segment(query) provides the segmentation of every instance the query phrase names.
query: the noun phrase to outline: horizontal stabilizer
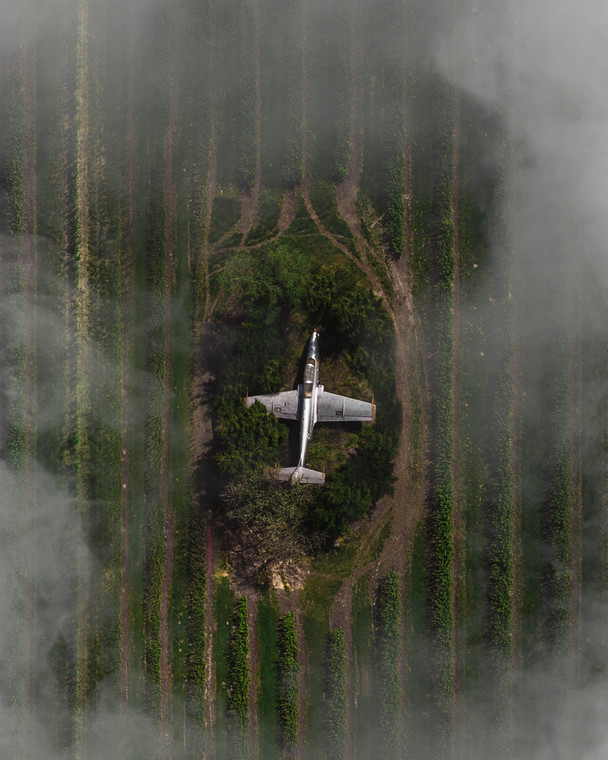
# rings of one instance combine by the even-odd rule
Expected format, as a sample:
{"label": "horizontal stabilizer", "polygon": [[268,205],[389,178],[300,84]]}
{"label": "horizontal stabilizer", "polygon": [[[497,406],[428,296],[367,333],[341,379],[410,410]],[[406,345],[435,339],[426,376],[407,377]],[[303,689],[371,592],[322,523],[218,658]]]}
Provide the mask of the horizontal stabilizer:
{"label": "horizontal stabilizer", "polygon": [[278,470],[277,475],[276,475],[279,480],[288,481],[294,484],[298,482],[309,484],[315,484],[322,485],[325,481],[325,477],[324,473],[301,467],[291,467]]}

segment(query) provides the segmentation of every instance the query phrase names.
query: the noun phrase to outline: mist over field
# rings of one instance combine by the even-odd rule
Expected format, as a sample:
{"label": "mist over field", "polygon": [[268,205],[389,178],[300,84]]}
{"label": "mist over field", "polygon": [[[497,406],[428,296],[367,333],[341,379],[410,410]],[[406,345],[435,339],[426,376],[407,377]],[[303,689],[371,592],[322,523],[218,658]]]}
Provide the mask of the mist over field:
{"label": "mist over field", "polygon": [[[0,10],[0,645],[0,754],[26,760],[153,758],[264,759],[483,758],[600,760],[608,749],[607,371],[608,257],[606,46],[608,12],[597,2],[463,2],[250,0],[56,0],[15,2]],[[327,487],[295,496],[285,519],[284,493],[262,478],[266,467],[286,466],[293,455],[295,431],[245,416],[239,401],[244,395],[296,388],[307,338],[321,327],[321,379],[329,391],[377,400],[375,426],[315,431],[307,465],[327,471]]]}

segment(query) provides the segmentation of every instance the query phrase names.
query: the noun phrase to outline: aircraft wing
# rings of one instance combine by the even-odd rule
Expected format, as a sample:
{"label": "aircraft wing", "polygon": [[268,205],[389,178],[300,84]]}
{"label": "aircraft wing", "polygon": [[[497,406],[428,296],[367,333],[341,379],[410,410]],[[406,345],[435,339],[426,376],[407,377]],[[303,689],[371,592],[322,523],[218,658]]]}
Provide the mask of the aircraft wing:
{"label": "aircraft wing", "polygon": [[246,402],[248,407],[253,405],[257,400],[266,407],[267,411],[282,419],[297,420],[299,409],[299,394],[297,390],[292,390],[270,395],[260,395],[247,397]]}
{"label": "aircraft wing", "polygon": [[372,422],[375,418],[375,404],[323,391],[317,395],[317,422]]}

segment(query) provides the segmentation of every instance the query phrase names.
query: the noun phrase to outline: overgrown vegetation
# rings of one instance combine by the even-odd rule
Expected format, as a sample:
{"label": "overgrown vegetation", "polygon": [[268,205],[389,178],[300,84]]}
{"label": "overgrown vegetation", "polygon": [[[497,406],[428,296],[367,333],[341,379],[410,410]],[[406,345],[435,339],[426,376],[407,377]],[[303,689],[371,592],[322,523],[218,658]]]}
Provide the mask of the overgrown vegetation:
{"label": "overgrown vegetation", "polygon": [[[288,370],[292,378],[297,371],[297,357],[293,354],[294,338],[290,336],[296,329],[301,341],[298,350],[305,346],[313,326],[321,329],[321,376],[326,358],[331,363],[333,356],[344,356],[354,376],[371,385],[378,407],[378,416],[375,426],[352,432],[350,447],[354,452],[330,474],[326,486],[307,498],[307,517],[303,524],[308,533],[331,541],[345,531],[351,522],[369,513],[381,496],[390,492],[393,479],[392,462],[396,450],[399,410],[394,388],[394,361],[392,357],[392,325],[380,302],[352,267],[345,264],[329,267],[318,259],[311,259],[293,243],[261,248],[254,258],[248,253],[236,254],[221,274],[221,287],[226,288],[226,304],[237,298],[241,312],[238,328],[232,330],[226,323],[234,353],[221,370],[216,407],[216,460],[223,475],[253,477],[265,467],[278,465],[280,457],[287,455],[281,445],[286,438],[287,426],[270,415],[258,404],[246,409],[243,400],[245,389],[259,393],[278,392],[284,384],[283,378]],[[229,492],[231,500],[238,494],[234,489]],[[239,492],[243,497],[247,487],[243,485]]]}

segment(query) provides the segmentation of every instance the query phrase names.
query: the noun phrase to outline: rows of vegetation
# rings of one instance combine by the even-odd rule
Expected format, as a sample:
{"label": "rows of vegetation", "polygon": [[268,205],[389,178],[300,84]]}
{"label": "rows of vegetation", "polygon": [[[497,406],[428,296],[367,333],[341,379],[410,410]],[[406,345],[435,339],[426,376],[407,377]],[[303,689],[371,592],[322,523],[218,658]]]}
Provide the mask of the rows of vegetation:
{"label": "rows of vegetation", "polygon": [[571,620],[572,570],[571,547],[571,525],[573,505],[573,492],[571,453],[572,449],[570,413],[571,403],[569,369],[569,349],[564,335],[560,337],[552,353],[551,379],[548,394],[546,468],[544,474],[544,496],[541,508],[541,534],[545,542],[542,571],[544,613],[543,618],[545,638],[551,649],[557,645],[562,651],[568,644],[569,625]]}
{"label": "rows of vegetation", "polygon": [[[468,651],[458,657],[457,676],[473,699],[484,700],[484,714],[493,728],[486,736],[493,753],[508,753],[511,724],[512,662],[516,605],[514,544],[516,511],[514,460],[514,312],[511,294],[513,275],[511,243],[507,229],[508,196],[504,170],[510,158],[500,113],[463,95],[459,100],[459,153],[457,179],[458,203],[457,233],[459,256],[459,305],[456,328],[460,337],[456,426],[461,444],[456,453],[457,497],[462,505],[459,518],[467,528],[457,559],[456,618],[458,639],[467,641]],[[457,740],[466,743],[467,727],[463,727]],[[498,158],[498,165],[484,159],[487,154]]]}
{"label": "rows of vegetation", "polygon": [[[488,270],[486,228],[498,225],[478,196],[494,192],[484,181],[467,185],[455,176],[455,96],[450,86],[428,73],[428,14],[415,14],[400,1],[318,4],[258,0],[252,4],[188,0],[127,8],[112,0],[102,4],[74,2],[61,22],[22,45],[0,50],[0,285],[9,371],[0,378],[7,433],[0,446],[17,479],[19,492],[11,514],[19,527],[37,514],[38,461],[77,499],[79,519],[62,560],[77,569],[67,582],[70,601],[47,649],[57,690],[36,680],[36,608],[34,588],[19,608],[32,627],[15,638],[15,662],[9,666],[13,702],[25,715],[36,701],[59,704],[49,753],[94,755],[96,734],[88,723],[103,695],[122,694],[121,714],[144,705],[153,728],[138,751],[159,758],[173,740],[190,756],[271,756],[316,753],[334,757],[400,754],[402,718],[431,739],[430,757],[450,756],[454,691],[461,689],[463,714],[479,681],[487,690],[492,726],[503,732],[512,704],[512,661],[519,650],[532,661],[538,637],[566,663],[576,601],[578,450],[572,308],[561,322],[550,360],[525,355],[521,378],[513,373],[514,312],[505,269],[475,290],[475,272]],[[401,665],[401,594],[396,573],[383,578],[371,603],[372,567],[392,548],[390,519],[372,548],[358,542],[379,499],[391,493],[400,422],[395,380],[393,324],[362,270],[321,234],[306,208],[309,199],[323,228],[357,259],[355,236],[338,211],[339,185],[348,175],[352,135],[357,141],[360,180],[358,203],[363,232],[376,252],[374,274],[391,297],[383,256],[409,253],[398,264],[414,286],[428,402],[414,450],[428,432],[426,522],[415,534],[406,598],[408,669]],[[301,377],[302,353],[313,326],[321,329],[321,380],[332,391],[377,401],[375,426],[319,426],[309,449],[309,465],[327,472],[326,487],[292,489],[268,479],[268,470],[293,461],[296,428],[242,402],[246,394],[282,391]],[[601,451],[592,465],[586,452],[583,513],[598,536],[586,536],[584,576],[600,576],[606,589],[605,416],[587,446]],[[295,615],[280,616],[273,588],[283,583],[281,605],[290,594],[289,570],[312,567],[300,596],[307,688],[300,689]],[[258,673],[249,673],[247,605],[232,589],[250,582],[258,586]],[[351,651],[334,619],[336,594],[356,564],[363,574],[353,586]],[[488,351],[490,369],[472,362],[455,377],[455,327],[464,329],[468,362],[474,346]],[[261,152],[262,186],[253,224],[244,241],[241,195],[252,188]],[[203,433],[190,424],[200,403],[212,407],[213,452],[202,455]],[[541,388],[544,402],[521,401],[520,440],[513,441],[515,393]],[[258,746],[249,741],[250,680],[258,679]],[[454,462],[458,473],[460,555],[454,560]],[[29,547],[14,568],[26,587],[35,547]],[[603,387],[604,363],[580,370],[593,387]],[[481,138],[473,135],[470,162],[493,163],[495,154],[474,155]],[[484,397],[465,411],[465,385]],[[455,298],[455,285],[472,298],[467,313]],[[480,317],[472,313],[489,294],[493,305]],[[127,613],[121,618],[121,582],[127,583]],[[513,464],[517,442],[522,471],[517,484]],[[521,526],[517,525],[516,484],[522,492]],[[82,524],[87,549],[73,551]],[[461,249],[456,281],[455,220]],[[454,381],[459,382],[458,417],[454,409]],[[217,539],[208,545],[211,512]],[[592,352],[606,353],[600,338]],[[479,604],[468,619],[462,609]]]}
{"label": "rows of vegetation", "polygon": [[427,118],[432,115],[433,131],[428,134],[424,145],[419,146],[414,172],[413,234],[415,247],[413,254],[415,285],[424,322],[423,330],[427,355],[426,366],[429,396],[428,420],[429,434],[428,438],[427,553],[429,630],[432,638],[433,688],[438,723],[437,740],[442,752],[447,752],[452,739],[452,701],[454,690],[454,585],[452,564],[454,555],[454,484],[453,475],[454,439],[454,310],[455,246],[452,196],[455,162],[454,129],[455,108],[454,91],[447,84],[435,81],[427,84]]}
{"label": "rows of vegetation", "polygon": [[278,651],[277,664],[277,714],[280,731],[280,740],[283,747],[290,752],[295,749],[298,737],[299,698],[299,664],[298,660],[299,650],[297,644],[294,613],[288,613],[280,618],[279,622],[277,646]]}
{"label": "rows of vegetation", "polygon": [[[308,52],[310,144],[311,163],[310,171],[314,176],[330,181],[340,181],[348,174],[353,116],[352,107],[352,51],[351,46],[355,11],[349,3],[341,1],[320,8],[314,13],[309,13]],[[320,34],[315,32],[320,29],[324,30]]]}
{"label": "rows of vegetation", "polygon": [[247,732],[249,717],[249,638],[247,600],[244,596],[236,601],[233,617],[228,651],[227,696],[228,730],[230,746],[230,756],[237,760],[248,757]]}
{"label": "rows of vegetation", "polygon": [[400,690],[401,673],[400,660],[401,630],[401,594],[397,572],[393,571],[380,580],[376,590],[373,609],[375,673],[378,717],[378,748],[379,758],[396,758],[400,755],[402,702]]}
{"label": "rows of vegetation", "polygon": [[405,60],[406,47],[403,43],[403,33],[407,26],[405,5],[395,0],[385,0],[382,4],[382,11],[373,3],[363,3],[360,10],[362,27],[362,37],[367,85],[365,89],[366,107],[365,141],[363,187],[383,220],[386,248],[390,255],[398,257],[404,251],[405,237],[407,178],[406,153],[407,141],[406,84],[409,75],[406,71]]}
{"label": "rows of vegetation", "polygon": [[326,757],[330,760],[341,760],[345,757],[347,734],[346,670],[346,649],[344,631],[340,629],[329,631],[326,638],[324,692]]}
{"label": "rows of vegetation", "polygon": [[234,183],[241,187],[250,187],[255,179],[257,138],[256,127],[255,45],[255,24],[253,8],[232,0],[216,5],[214,34],[216,38],[217,52],[216,73],[219,98],[218,149],[218,181],[223,185]]}

